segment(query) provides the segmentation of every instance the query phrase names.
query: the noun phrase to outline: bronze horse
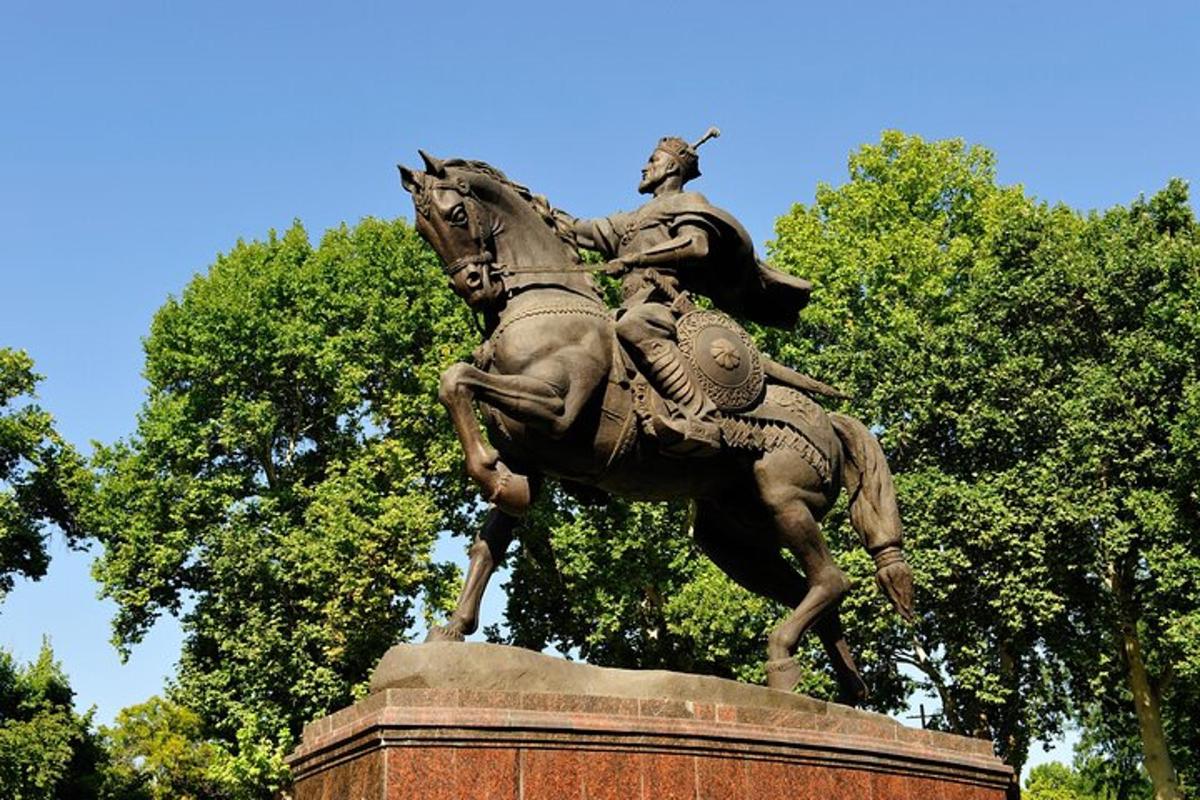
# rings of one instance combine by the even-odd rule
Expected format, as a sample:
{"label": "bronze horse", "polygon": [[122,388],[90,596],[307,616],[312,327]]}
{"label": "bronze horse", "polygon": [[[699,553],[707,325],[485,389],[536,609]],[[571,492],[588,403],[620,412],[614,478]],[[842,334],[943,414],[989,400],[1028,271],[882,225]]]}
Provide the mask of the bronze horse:
{"label": "bronze horse", "polygon": [[[850,584],[832,557],[819,525],[844,485],[850,493],[850,521],[877,562],[877,581],[902,616],[912,618],[912,574],[900,551],[901,534],[893,484],[881,447],[862,423],[843,415],[823,412],[808,396],[771,379],[749,413],[726,415],[731,441],[715,456],[687,459],[665,454],[638,419],[656,404],[616,342],[612,312],[603,302],[559,212],[491,166],[478,161],[439,160],[422,152],[424,171],[400,168],[403,186],[413,196],[417,230],[443,260],[452,290],[483,318],[485,339],[472,363],[458,362],[443,373],[439,397],[449,412],[464,451],[467,471],[494,507],[469,551],[470,561],[462,593],[449,622],[430,631],[429,639],[459,640],[476,630],[482,593],[545,473],[565,483],[637,500],[691,499],[695,504],[694,537],[699,546],[733,580],[794,610],[768,637],[767,685],[790,692],[802,675],[792,656],[804,631],[814,627],[832,661],[844,702],[860,702],[867,691],[844,637],[837,609]],[[782,555],[782,547],[794,553],[805,574],[799,574]],[[479,403],[490,435],[483,437],[473,406]]]}

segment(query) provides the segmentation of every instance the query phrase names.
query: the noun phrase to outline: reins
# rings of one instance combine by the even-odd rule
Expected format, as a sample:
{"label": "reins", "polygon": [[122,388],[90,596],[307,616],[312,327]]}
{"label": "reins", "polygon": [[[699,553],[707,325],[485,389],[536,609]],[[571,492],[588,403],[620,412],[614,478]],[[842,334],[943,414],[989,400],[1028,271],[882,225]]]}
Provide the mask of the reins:
{"label": "reins", "polygon": [[[514,276],[528,274],[560,274],[583,273],[588,274],[605,271],[607,265],[601,264],[588,266],[584,265],[558,266],[529,265],[521,266],[514,266],[499,264],[495,273],[501,276]],[[480,253],[462,256],[443,268],[446,275],[452,277],[465,268],[476,265],[491,265],[496,262],[490,252],[485,251]]]}

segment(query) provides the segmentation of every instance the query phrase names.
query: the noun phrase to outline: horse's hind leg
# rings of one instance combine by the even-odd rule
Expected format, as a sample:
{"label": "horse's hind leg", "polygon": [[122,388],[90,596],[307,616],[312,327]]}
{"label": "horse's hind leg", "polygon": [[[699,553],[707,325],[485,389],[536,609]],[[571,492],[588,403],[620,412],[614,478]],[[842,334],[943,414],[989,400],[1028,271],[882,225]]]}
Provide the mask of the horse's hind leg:
{"label": "horse's hind leg", "polygon": [[[753,468],[760,495],[775,529],[778,544],[789,549],[798,559],[808,583],[808,589],[787,619],[770,634],[768,642],[768,686],[791,690],[799,677],[791,659],[801,636],[821,620],[823,616],[836,608],[850,587],[849,580],[834,561],[812,509],[824,509],[828,502],[822,490],[823,483],[815,471],[799,453],[791,450],[779,450],[763,455]],[[852,696],[862,692],[859,686],[843,684],[843,691]]]}
{"label": "horse's hind leg", "polygon": [[[712,502],[698,502],[698,511],[694,526],[694,533],[697,544],[729,577],[750,591],[774,600],[790,608],[799,607],[809,590],[809,583],[783,558],[774,536],[756,535],[732,509],[722,508]],[[820,639],[835,671],[840,689],[840,701],[855,705],[867,697],[867,688],[858,670],[846,640],[836,603],[819,617],[813,627]],[[779,675],[777,679],[792,680],[791,676]]]}

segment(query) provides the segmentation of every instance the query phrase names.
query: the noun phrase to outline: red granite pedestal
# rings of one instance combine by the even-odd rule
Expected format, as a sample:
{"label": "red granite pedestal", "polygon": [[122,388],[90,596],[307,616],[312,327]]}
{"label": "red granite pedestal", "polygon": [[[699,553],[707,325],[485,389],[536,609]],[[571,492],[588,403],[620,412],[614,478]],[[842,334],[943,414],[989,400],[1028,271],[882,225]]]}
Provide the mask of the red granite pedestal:
{"label": "red granite pedestal", "polygon": [[[309,725],[291,760],[294,800],[771,800],[1005,800],[1013,772],[994,757],[987,742],[901,726],[891,718],[737,683],[732,693],[717,691],[714,700],[679,698],[679,686],[656,692],[670,697],[650,697],[632,680],[623,688],[617,674],[618,696],[591,693],[585,684],[579,691],[523,691],[518,688],[381,688],[357,704]],[[445,674],[397,681],[402,684],[461,682],[452,669]],[[689,691],[718,679],[679,676]]]}

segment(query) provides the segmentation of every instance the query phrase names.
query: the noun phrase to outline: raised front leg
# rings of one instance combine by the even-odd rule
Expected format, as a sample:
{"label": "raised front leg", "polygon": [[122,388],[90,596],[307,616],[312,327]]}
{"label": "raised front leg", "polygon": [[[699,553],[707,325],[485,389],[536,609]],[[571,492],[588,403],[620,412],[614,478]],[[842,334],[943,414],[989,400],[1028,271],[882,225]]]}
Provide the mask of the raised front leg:
{"label": "raised front leg", "polygon": [[572,391],[567,371],[553,364],[539,364],[540,368],[521,375],[497,375],[485,372],[469,364],[461,362],[450,367],[442,376],[439,398],[448,410],[464,451],[468,475],[479,484],[486,499],[504,511],[519,516],[528,508],[532,495],[528,478],[510,471],[500,460],[499,453],[484,438],[475,415],[474,402],[481,401],[512,417],[524,420],[560,435],[570,427],[587,396]]}
{"label": "raised front leg", "polygon": [[482,596],[491,577],[504,557],[512,540],[519,519],[498,509],[492,509],[469,551],[470,560],[463,586],[455,610],[446,624],[431,628],[425,641],[460,641],[477,630]]}

